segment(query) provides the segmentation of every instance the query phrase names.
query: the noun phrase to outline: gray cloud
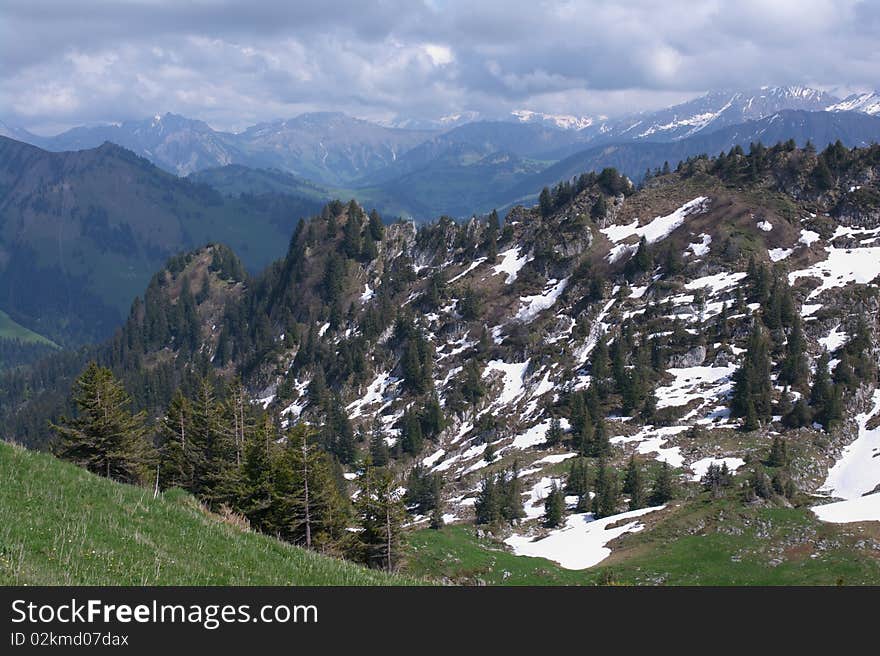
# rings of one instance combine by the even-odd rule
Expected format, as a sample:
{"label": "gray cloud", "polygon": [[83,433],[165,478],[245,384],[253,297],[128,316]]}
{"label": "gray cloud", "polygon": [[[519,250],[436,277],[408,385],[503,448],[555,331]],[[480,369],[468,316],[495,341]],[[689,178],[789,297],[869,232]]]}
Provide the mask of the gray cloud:
{"label": "gray cloud", "polygon": [[557,113],[622,113],[665,105],[714,88],[753,87],[768,84],[803,84],[842,89],[875,87],[880,69],[880,51],[875,47],[880,15],[876,2],[817,0],[707,0],[550,2],[435,0],[280,2],[216,0],[112,0],[4,0],[4,19],[0,24],[0,101],[8,121],[44,132],[74,124],[137,118],[162,110],[202,118],[217,128],[236,129],[257,121],[319,109],[339,110],[369,118],[433,118],[470,109],[494,116],[518,107]]}

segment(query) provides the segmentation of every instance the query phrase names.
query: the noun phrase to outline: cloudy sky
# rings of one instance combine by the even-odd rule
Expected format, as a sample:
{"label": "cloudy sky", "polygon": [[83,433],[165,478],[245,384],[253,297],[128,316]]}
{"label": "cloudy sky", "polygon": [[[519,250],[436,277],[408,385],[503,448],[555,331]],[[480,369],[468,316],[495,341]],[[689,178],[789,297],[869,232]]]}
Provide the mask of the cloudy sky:
{"label": "cloudy sky", "polygon": [[45,134],[78,124],[133,119],[170,111],[205,120],[216,128],[237,130],[255,122],[317,110],[337,110],[380,121],[400,117],[432,119],[469,110],[495,116],[520,107],[550,113],[612,115],[664,106],[712,89],[791,84],[811,85],[842,93],[880,86],[880,4],[874,0],[651,0],[556,2],[505,0],[322,0],[273,2],[258,0],[0,0],[0,119]]}

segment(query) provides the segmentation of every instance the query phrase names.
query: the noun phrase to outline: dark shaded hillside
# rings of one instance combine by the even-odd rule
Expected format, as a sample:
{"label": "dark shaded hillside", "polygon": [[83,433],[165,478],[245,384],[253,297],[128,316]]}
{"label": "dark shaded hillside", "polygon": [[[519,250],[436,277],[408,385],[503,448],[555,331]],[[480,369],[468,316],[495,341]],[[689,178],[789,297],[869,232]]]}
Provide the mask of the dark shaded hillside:
{"label": "dark shaded hillside", "polygon": [[190,174],[187,178],[195,184],[205,184],[219,191],[226,196],[238,196],[242,194],[256,195],[277,193],[323,200],[329,200],[331,194],[329,190],[282,170],[276,169],[250,168],[237,164],[231,164],[225,166],[201,170]]}
{"label": "dark shaded hillside", "polygon": [[316,211],[317,202],[287,195],[268,194],[243,198],[227,198],[208,186],[194,184],[165,172],[123,148],[107,143],[93,150],[53,153],[9,139],[0,138],[0,307],[17,322],[60,343],[80,343],[106,337],[125,315],[133,298],[169,256],[214,240],[232,246],[250,269],[257,270],[282,253],[288,237],[299,218]]}

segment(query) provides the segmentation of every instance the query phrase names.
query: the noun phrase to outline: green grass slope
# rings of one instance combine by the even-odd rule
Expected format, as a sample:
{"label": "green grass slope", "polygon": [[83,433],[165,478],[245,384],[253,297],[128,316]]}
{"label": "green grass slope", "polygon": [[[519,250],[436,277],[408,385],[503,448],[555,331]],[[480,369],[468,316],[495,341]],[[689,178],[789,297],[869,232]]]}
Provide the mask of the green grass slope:
{"label": "green grass slope", "polygon": [[490,585],[708,585],[719,586],[746,585],[877,585],[880,580],[879,524],[874,522],[840,525],[821,523],[808,508],[751,507],[732,500],[698,500],[678,506],[643,532],[628,534],[611,544],[612,555],[597,566],[583,570],[568,570],[549,560],[515,555],[490,537],[478,535],[472,526],[449,526],[440,531],[420,530],[410,536],[409,568],[412,574],[464,584],[480,582]]}
{"label": "green grass slope", "polygon": [[43,344],[51,346],[57,346],[55,343],[39,334],[28,329],[12,320],[6,313],[0,310],[0,339],[15,339],[27,343]]}
{"label": "green grass slope", "polygon": [[205,512],[192,497],[175,489],[153,500],[152,491],[108,481],[55,458],[0,442],[0,585],[399,585],[410,581],[316,554],[256,533],[244,531]]}

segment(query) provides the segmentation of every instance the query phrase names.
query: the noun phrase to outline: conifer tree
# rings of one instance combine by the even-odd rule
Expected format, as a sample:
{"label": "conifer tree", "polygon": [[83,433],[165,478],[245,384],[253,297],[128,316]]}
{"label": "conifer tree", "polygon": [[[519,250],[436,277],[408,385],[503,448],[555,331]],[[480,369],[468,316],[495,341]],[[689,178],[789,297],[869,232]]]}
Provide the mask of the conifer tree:
{"label": "conifer tree", "polygon": [[625,474],[622,492],[630,496],[629,509],[634,510],[644,507],[645,502],[645,495],[644,482],[641,470],[633,455],[630,457]]}
{"label": "conifer tree", "polygon": [[794,388],[803,388],[807,382],[809,375],[809,367],[805,353],[805,341],[802,330],[802,324],[799,313],[795,313],[792,321],[792,325],[786,346],[786,353],[779,376],[779,382],[789,385]]}
{"label": "conifer tree", "polygon": [[581,497],[586,495],[589,500],[589,493],[591,488],[588,464],[586,459],[582,458],[575,458],[570,465],[568,474],[566,479],[565,492],[570,495]]}
{"label": "conifer tree", "polygon": [[562,490],[554,483],[545,501],[544,507],[545,509],[544,524],[549,528],[555,528],[561,525],[563,519],[565,508],[564,496]]}
{"label": "conifer tree", "polygon": [[369,444],[369,453],[371,457],[373,465],[377,467],[384,467],[388,464],[390,457],[389,450],[384,436],[381,431],[381,427],[378,423],[373,429]]}
{"label": "conifer tree", "polygon": [[477,524],[491,524],[499,520],[501,516],[501,507],[502,503],[496,481],[493,476],[485,476],[481,481],[479,492],[474,505]]}
{"label": "conifer tree", "polygon": [[595,420],[593,434],[593,438],[590,444],[590,454],[594,457],[605,457],[610,453],[611,447],[604,419],[600,414]]}
{"label": "conifer tree", "polygon": [[649,503],[653,506],[663,505],[674,498],[674,483],[672,470],[667,462],[663,462],[660,468],[651,490],[649,498]]}
{"label": "conifer tree", "polygon": [[275,464],[272,460],[276,457],[277,449],[274,440],[274,431],[269,415],[266,415],[260,430],[250,434],[244,449],[244,458],[242,468],[242,489],[237,505],[253,526],[267,533],[281,535],[281,526],[275,521],[277,498],[275,492]]}
{"label": "conifer tree", "polygon": [[485,388],[483,384],[479,366],[475,360],[471,359],[464,365],[464,378],[462,382],[461,389],[462,395],[465,401],[473,406],[479,402],[485,394]]}
{"label": "conifer tree", "polygon": [[234,470],[235,449],[230,433],[223,424],[220,405],[216,398],[213,381],[206,377],[199,379],[196,391],[196,396],[192,404],[192,436],[195,492],[205,500],[211,508],[217,508],[224,503],[230,505],[235,497],[238,472]]}
{"label": "conifer tree", "polygon": [[344,227],[343,240],[343,250],[348,258],[355,259],[360,255],[362,247],[361,234],[361,224],[359,218],[360,211],[355,203],[349,205],[348,212],[348,217]]}
{"label": "conifer tree", "polygon": [[59,424],[50,424],[50,428],[58,435],[57,455],[102,476],[123,482],[132,483],[140,482],[148,477],[151,456],[149,446],[145,438],[145,417],[143,413],[131,414],[131,398],[110,370],[91,362],[75,382],[72,394],[78,415],[74,418],[61,417]]}
{"label": "conifer tree", "polygon": [[519,478],[518,467],[516,460],[507,472],[502,472],[499,476],[499,480],[502,492],[501,497],[501,514],[504,519],[508,521],[513,521],[521,518],[525,516],[522,499],[521,483]]}
{"label": "conifer tree", "polygon": [[776,435],[773,440],[770,453],[766,464],[771,467],[786,467],[789,461],[786,440]]}
{"label": "conifer tree", "polygon": [[826,350],[820,356],[817,362],[810,399],[810,403],[813,408],[815,421],[822,424],[826,431],[830,430],[833,424],[841,418],[843,413],[843,407],[840,388],[836,387],[832,382],[828,371],[829,363],[829,356]]}
{"label": "conifer tree", "polygon": [[361,550],[363,562],[372,567],[393,571],[402,560],[402,524],[405,510],[397,492],[397,485],[391,472],[384,468],[376,468],[368,461],[361,479],[360,491],[355,506],[360,530],[357,535]]}
{"label": "conifer tree", "polygon": [[553,210],[553,206],[552,197],[549,188],[544,187],[539,195],[539,208],[541,216],[545,218],[550,216]]}
{"label": "conifer tree", "polygon": [[378,213],[373,208],[369,215],[369,222],[368,226],[370,234],[374,242],[379,242],[382,240],[384,233],[384,225]]}
{"label": "conifer tree", "polygon": [[600,460],[597,470],[594,487],[594,495],[592,501],[592,509],[593,515],[597,518],[605,517],[615,514],[616,512],[619,493],[616,472],[609,468],[603,460]]}
{"label": "conifer tree", "polygon": [[160,420],[158,442],[160,486],[165,489],[176,487],[192,491],[193,487],[193,468],[190,459],[191,444],[187,445],[187,437],[190,430],[192,409],[189,401],[178,388],[168,407],[164,417]]}
{"label": "conifer tree", "polygon": [[552,418],[546,434],[546,444],[549,448],[555,446],[561,443],[563,435],[560,421],[557,417]]}
{"label": "conifer tree", "polygon": [[442,529],[445,523],[441,506],[438,504],[431,512],[430,519],[429,528],[435,530]]}
{"label": "conifer tree", "polygon": [[497,211],[493,209],[488,218],[487,231],[487,251],[486,261],[491,264],[495,263],[497,259],[497,243],[500,226]]}
{"label": "conifer tree", "polygon": [[768,342],[759,322],[754,321],[743,363],[734,375],[734,388],[731,406],[733,416],[744,417],[744,430],[754,430],[760,421],[768,421],[771,417],[772,405],[772,384],[770,378],[771,365]]}

